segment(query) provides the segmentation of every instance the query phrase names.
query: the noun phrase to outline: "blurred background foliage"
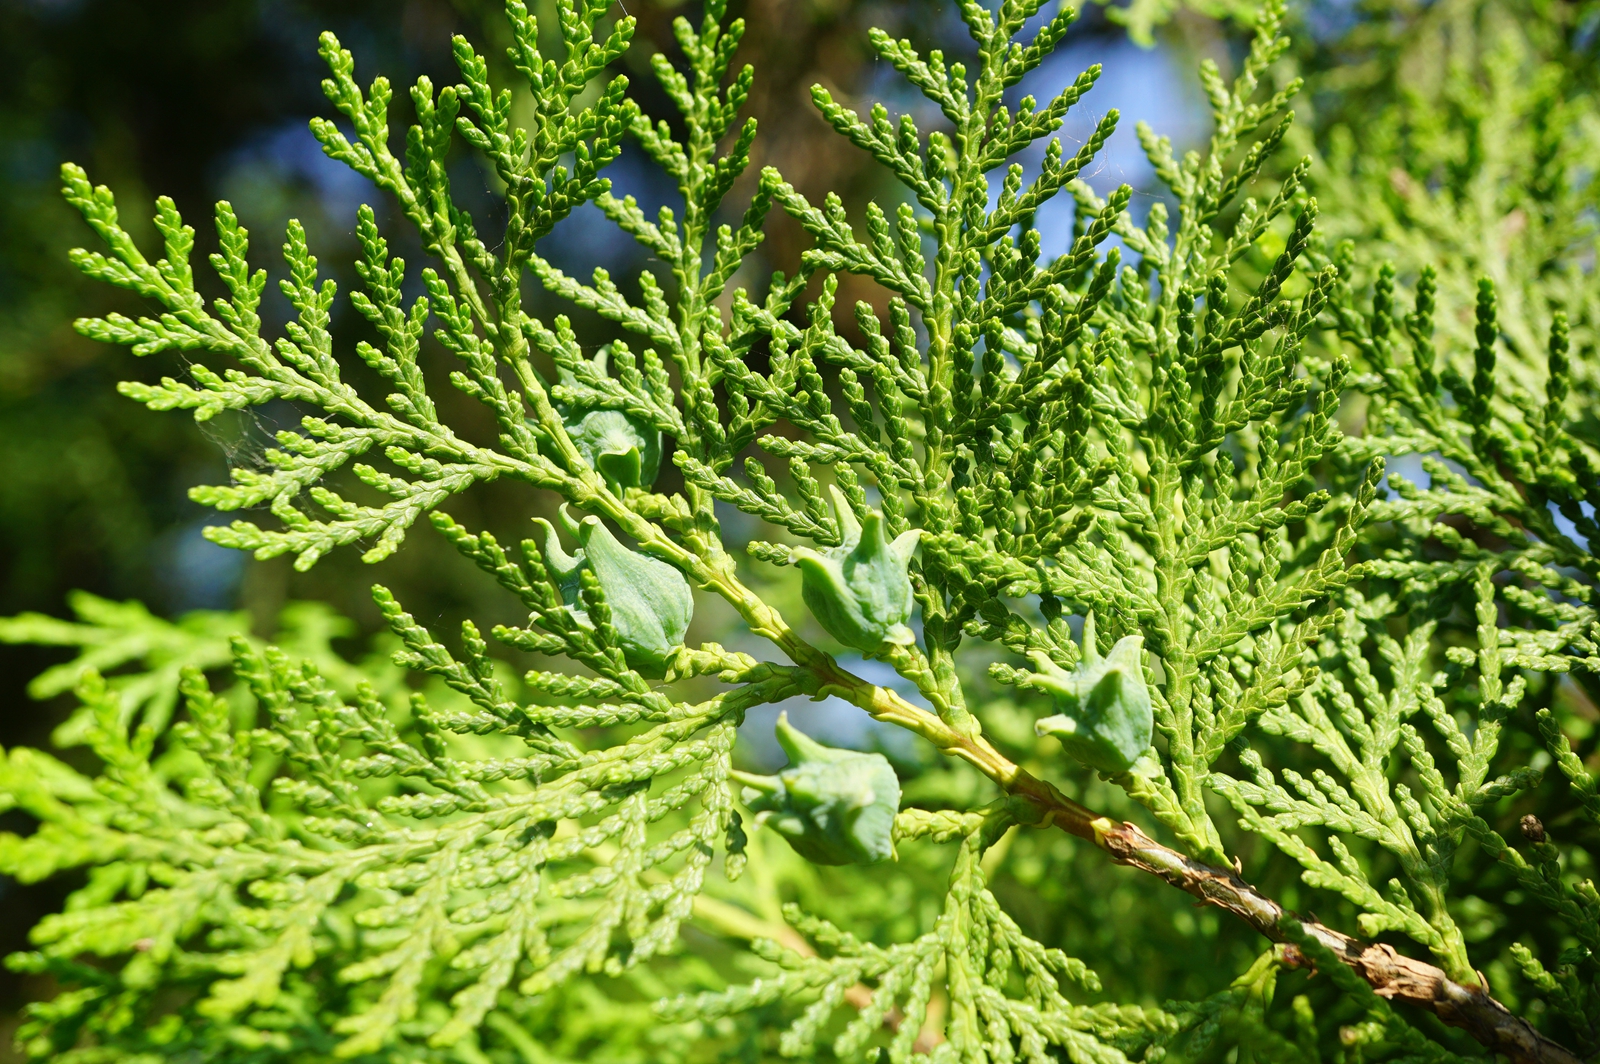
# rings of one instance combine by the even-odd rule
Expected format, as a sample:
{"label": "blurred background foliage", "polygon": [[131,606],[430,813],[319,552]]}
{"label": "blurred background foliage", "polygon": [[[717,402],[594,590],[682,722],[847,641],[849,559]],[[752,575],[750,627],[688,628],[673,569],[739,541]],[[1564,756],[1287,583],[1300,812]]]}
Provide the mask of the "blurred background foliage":
{"label": "blurred background foliage", "polygon": [[[142,601],[169,618],[197,609],[242,611],[224,625],[273,636],[284,604],[316,597],[356,623],[320,631],[355,659],[378,624],[356,551],[335,552],[310,574],[294,574],[286,558],[260,564],[203,540],[204,512],[185,495],[192,484],[225,482],[227,464],[251,463],[298,411],[196,424],[185,416],[154,416],[116,394],[116,381],[174,375],[183,367],[165,356],[143,362],[76,336],[72,319],[128,307],[69,268],[66,252],[90,236],[57,193],[57,166],[69,158],[115,189],[136,237],[156,193],[170,194],[189,218],[206,218],[213,199],[230,198],[261,249],[275,246],[289,217],[300,217],[323,264],[348,292],[356,205],[383,206],[367,182],[321,155],[306,121],[330,110],[319,90],[318,31],[332,28],[357,57],[359,77],[454,82],[450,34],[503,46],[504,27],[496,0],[0,0],[0,401],[0,615],[66,612],[69,591]],[[1445,256],[1444,291],[1487,272],[1501,282],[1566,270],[1593,277],[1578,233],[1516,199],[1536,158],[1501,158],[1496,121],[1523,121],[1551,99],[1594,138],[1599,4],[1553,0],[1309,0],[1291,8],[1297,53],[1280,74],[1308,76],[1298,128],[1280,165],[1310,153],[1327,233],[1357,242],[1360,270],[1393,258],[1404,272]],[[750,22],[741,57],[758,70],[750,109],[763,126],[755,162],[775,165],[814,202],[833,189],[856,211],[870,198],[897,198],[883,173],[817,118],[806,90],[820,81],[842,99],[875,98],[902,109],[916,106],[865,47],[868,26],[957,51],[965,37],[951,0],[751,0],[734,8]],[[1227,69],[1240,54],[1250,5],[1213,0],[1139,0],[1111,9],[1093,5],[1029,88],[1045,90],[1100,62],[1105,74],[1063,132],[1080,142],[1105,110],[1120,108],[1124,121],[1089,180],[1103,193],[1125,181],[1140,190],[1135,211],[1148,210],[1155,182],[1132,128],[1141,119],[1185,149],[1209,133],[1194,66],[1206,56]],[[1242,971],[1260,943],[1174,892],[1158,901],[1110,890],[1118,873],[1102,859],[1029,837],[1018,842],[996,891],[1047,942],[1066,893],[1098,896],[1099,972],[1140,982],[1108,995],[1197,998],[1215,989],[1216,972]],[[421,533],[385,567],[384,580],[421,620],[448,625],[466,615],[494,624],[505,607],[454,551]],[[0,744],[47,744],[65,703],[29,699],[27,682],[67,654],[44,646],[0,646]],[[586,206],[548,238],[544,251],[558,266],[631,276],[643,266],[637,247]],[[624,61],[646,111],[669,113],[645,67],[651,51],[673,48],[669,20],[694,5],[628,0],[640,22],[639,43]],[[24,932],[74,884],[55,882],[27,891],[0,880],[0,956],[22,946]],[[616,190],[652,205],[670,201],[672,189],[639,153],[626,153],[609,172]],[[508,489],[473,494],[468,525],[511,525],[534,513],[535,500]],[[1170,937],[1118,935],[1127,920],[1160,921],[1219,955],[1199,958],[1171,948]],[[763,253],[779,269],[797,259],[803,235],[775,220]],[[463,152],[451,177],[457,190],[480,189],[490,211],[492,175]],[[0,972],[0,1017],[41,990]],[[867,279],[847,277],[837,306],[885,302]],[[825,705],[805,708],[816,732],[860,725]],[[1038,225],[1063,251],[1071,237],[1071,209]],[[1091,805],[1120,809],[1111,788],[1092,784]],[[1293,906],[1296,882],[1258,884]],[[696,630],[717,639],[720,616],[703,610]],[[938,769],[907,789],[952,787]],[[831,872],[791,870],[828,892]],[[621,1037],[598,1010],[594,1038]],[[0,1061],[10,1052],[9,1023],[0,1019]],[[410,121],[400,94],[392,121]],[[1018,746],[1033,745],[1023,719]]]}

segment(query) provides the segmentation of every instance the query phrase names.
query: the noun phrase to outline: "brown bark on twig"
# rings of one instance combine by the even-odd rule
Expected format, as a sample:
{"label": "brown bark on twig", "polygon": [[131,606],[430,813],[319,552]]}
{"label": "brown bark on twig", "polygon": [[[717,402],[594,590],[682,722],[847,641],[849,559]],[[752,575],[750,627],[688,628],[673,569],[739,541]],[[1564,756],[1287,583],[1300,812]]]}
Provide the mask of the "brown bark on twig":
{"label": "brown bark on twig", "polygon": [[1509,1057],[1515,1064],[1583,1064],[1577,1055],[1542,1035],[1494,999],[1484,986],[1456,982],[1438,967],[1402,956],[1387,945],[1366,943],[1318,923],[1298,917],[1242,879],[1235,871],[1198,861],[1154,841],[1133,824],[1115,822],[1066,797],[1057,788],[1011,762],[982,737],[958,733],[939,718],[908,703],[894,692],[871,685],[839,669],[832,659],[801,643],[789,652],[818,674],[823,692],[842,694],[878,719],[897,723],[927,738],[947,754],[966,760],[1036,811],[1037,819],[1027,817],[1034,826],[1052,825],[1092,842],[1118,862],[1149,872],[1206,903],[1233,913],[1272,941],[1283,942],[1285,917],[1326,946],[1381,996],[1430,1010],[1446,1023],[1468,1032],[1486,1048]]}
{"label": "brown bark on twig", "polygon": [[[1093,841],[1118,861],[1151,873],[1203,901],[1237,915],[1270,940],[1283,942],[1282,922],[1287,915],[1366,981],[1382,997],[1430,1010],[1446,1023],[1468,1032],[1485,1047],[1509,1057],[1516,1064],[1581,1064],[1580,1057],[1539,1033],[1493,998],[1483,986],[1458,983],[1438,967],[1399,954],[1389,945],[1364,942],[1315,921],[1297,918],[1231,871],[1196,861],[1149,838],[1135,825],[1101,819],[1095,822]],[[1288,954],[1291,962],[1310,963],[1291,944]]]}

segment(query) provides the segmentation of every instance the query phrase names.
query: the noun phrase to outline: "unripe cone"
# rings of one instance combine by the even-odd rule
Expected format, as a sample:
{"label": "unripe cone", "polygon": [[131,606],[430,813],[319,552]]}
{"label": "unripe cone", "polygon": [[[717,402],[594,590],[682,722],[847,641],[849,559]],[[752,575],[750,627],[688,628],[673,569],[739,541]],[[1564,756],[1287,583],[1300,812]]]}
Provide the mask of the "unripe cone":
{"label": "unripe cone", "polygon": [[560,514],[569,531],[578,539],[581,548],[571,557],[562,550],[555,528],[541,518],[534,521],[546,529],[545,555],[570,611],[584,625],[591,623],[579,600],[581,571],[587,568],[593,573],[605,598],[620,647],[630,667],[646,675],[660,676],[672,651],[682,645],[693,614],[693,595],[687,580],[671,565],[623,547],[598,518],[590,516],[574,524],[563,506]]}
{"label": "unripe cone", "polygon": [[908,567],[922,530],[909,530],[890,543],[886,538],[882,514],[871,510],[863,523],[858,521],[838,487],[830,486],[843,536],[841,544],[822,553],[805,547],[793,550],[794,563],[802,572],[802,599],[824,629],[846,646],[870,654],[887,644],[910,645],[916,638],[907,623],[915,607]]}
{"label": "unripe cone", "polygon": [[594,410],[567,424],[569,437],[588,463],[609,483],[622,488],[633,487],[647,488],[653,484],[659,472],[662,436],[635,417],[616,410]]}
{"label": "unripe cone", "polygon": [[[630,487],[648,488],[654,483],[659,472],[662,448],[662,434],[639,418],[619,410],[593,408],[576,404],[556,403],[556,409],[562,418],[569,437],[586,462],[610,484],[623,489]],[[603,348],[595,355],[594,364],[601,375],[607,375],[607,350]],[[579,383],[569,370],[558,368],[559,383],[574,388]]]}
{"label": "unripe cone", "polygon": [[745,785],[742,798],[757,813],[756,824],[770,827],[785,837],[795,851],[811,862],[824,865],[873,864],[894,857],[893,827],[900,800],[900,783],[890,763],[880,754],[835,749],[822,745],[791,726],[783,713],[776,722],[776,738],[790,758],[790,765],[774,776],[760,776],[734,771],[733,778]]}
{"label": "unripe cone", "polygon": [[1118,641],[1107,656],[1101,659],[1096,646],[1092,614],[1085,622],[1080,668],[1073,673],[1059,668],[1045,654],[1032,655],[1038,672],[1029,679],[1027,687],[1049,694],[1058,713],[1036,722],[1036,734],[1055,736],[1073,758],[1109,776],[1128,771],[1151,746],[1153,730],[1153,709],[1141,662],[1142,635],[1128,635]]}

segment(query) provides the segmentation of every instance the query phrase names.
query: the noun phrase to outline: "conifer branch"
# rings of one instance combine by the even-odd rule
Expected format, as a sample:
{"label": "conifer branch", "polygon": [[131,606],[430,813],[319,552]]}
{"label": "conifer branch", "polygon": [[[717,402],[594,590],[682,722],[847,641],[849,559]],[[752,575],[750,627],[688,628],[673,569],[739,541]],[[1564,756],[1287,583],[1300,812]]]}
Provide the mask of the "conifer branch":
{"label": "conifer branch", "polygon": [[[1311,964],[1386,1037],[1426,1057],[1444,1052],[1387,1003],[1410,1002],[1519,1062],[1578,1059],[1494,1000],[1451,903],[1452,876],[1473,842],[1590,952],[1545,964],[1521,942],[1510,956],[1571,1030],[1593,1029],[1600,908],[1591,883],[1571,883],[1541,825],[1525,858],[1491,822],[1496,804],[1540,782],[1533,766],[1491,775],[1537,673],[1600,671],[1594,428],[1568,409],[1593,391],[1573,352],[1595,328],[1578,304],[1547,323],[1541,389],[1497,375],[1527,344],[1502,334],[1515,303],[1482,278],[1460,303],[1472,329],[1441,345],[1438,275],[1419,270],[1402,353],[1394,267],[1359,296],[1354,246],[1327,250],[1307,157],[1251,196],[1292,130],[1282,3],[1265,4],[1234,77],[1201,65],[1214,123],[1206,150],[1184,153],[1142,126],[1139,141],[1171,195],[1137,217],[1130,186],[1101,195],[1081,178],[1119,121],[1111,111],[1069,159],[1055,133],[1100,74],[1092,67],[1044,101],[1012,93],[1064,37],[1075,11],[1037,20],[1043,0],[959,4],[972,46],[966,63],[875,32],[871,46],[930,101],[926,119],[812,93],[825,121],[904,184],[908,202],[854,216],[834,194],[817,204],[769,167],[740,215],[727,202],[753,158],[752,69],[732,66],[745,26],[709,0],[700,23],[673,22],[683,65],[657,53],[650,65],[680,124],[646,119],[611,69],[635,31],[602,0],[558,0],[555,34],[509,0],[510,62],[527,86],[524,108],[465,39],[454,43],[461,85],[416,84],[403,161],[390,145],[388,81],[358,86],[351,54],[325,35],[326,95],[350,126],[313,122],[322,147],[392,196],[432,263],[410,272],[363,207],[354,306],[377,336],[353,351],[388,392],[374,402],[336,353],[334,298],[298,222],[283,243],[290,322],[269,338],[259,309],[267,280],[230,205],[215,209],[223,300],[202,299],[189,264],[195,237],[166,198],[156,204],[163,256],[151,262],[119,223],[113,197],[69,164],[63,189],[106,246],[73,255],[83,272],[138,294],[152,313],[81,320],[79,331],[144,354],[194,352],[189,379],[123,385],[140,403],[205,419],[283,399],[314,410],[253,468],[192,494],[221,512],[263,508],[276,526],[238,519],[209,538],[304,568],[353,543],[374,563],[397,551],[421,517],[509,596],[525,620],[442,633],[377,585],[391,664],[343,661],[314,623],[269,645],[226,617],[173,625],[85,598],[73,627],[31,616],[0,624],[0,636],[82,647],[80,661],[40,679],[40,693],[75,684],[82,707],[66,730],[104,765],[93,780],[33,750],[0,761],[0,802],[40,821],[32,835],[0,834],[0,871],[29,880],[87,867],[89,882],[13,964],[74,987],[27,1021],[30,1054],[200,1056],[242,1037],[275,1054],[473,1053],[480,1031],[514,1032],[531,999],[655,973],[690,918],[748,940],[772,976],[663,998],[665,1014],[708,1022],[806,997],[777,1048],[808,1053],[847,1003],[835,1053],[970,1060],[1118,1059],[1213,1037],[1225,1015],[1285,1053],[1264,1012],[1278,968]],[[990,889],[986,855],[1012,827],[1058,828],[1246,923],[1277,944],[1219,995],[1161,1009],[1075,1003],[1064,988],[1100,989],[1088,964],[1025,933]],[[762,916],[705,891],[719,852],[729,884],[751,864],[740,807],[809,865],[879,865],[909,845],[949,847],[927,925],[879,942],[794,907],[775,925],[778,862],[757,864]],[[778,718],[788,765],[771,777],[734,769],[733,737],[751,709],[800,696],[841,698],[998,787],[998,803],[914,796],[882,753],[827,747]],[[1433,965],[1297,917],[1245,880],[1231,848],[1250,831],[1350,909],[1363,936],[1399,931],[1432,952]],[[538,254],[538,241],[591,202],[672,276],[569,275]],[[455,496],[507,479],[555,496],[531,537],[502,540],[443,513]],[[451,192],[448,166],[457,132],[505,188],[505,233],[487,242]],[[630,136],[677,186],[682,214],[614,197],[602,172]],[[810,238],[794,276],[774,275],[760,300],[736,285],[776,207]],[[697,595],[715,597],[786,662],[688,641]],[[1099,775],[1169,834],[1170,847],[1063,794],[1068,773]],[[1547,709],[1537,736],[1583,817],[1597,816],[1594,779]],[[603,322],[611,342],[587,350],[569,317],[533,318],[523,276]],[[479,406],[490,431],[451,424],[425,369],[424,343],[451,360],[448,385]],[[839,328],[843,273],[869,277],[890,296]],[[785,611],[746,558],[796,572],[805,615]],[[726,543],[728,506],[766,523],[783,542]],[[818,632],[914,686],[928,710],[822,641]],[[495,659],[491,641],[542,658],[520,681]],[[1407,485],[1385,460],[1420,453],[1433,483]],[[175,1024],[129,1027],[177,988]],[[1071,234],[1048,251],[1042,214],[1070,214]],[[987,679],[965,671],[972,641],[989,643]],[[1367,401],[1363,435],[1343,431],[1352,394]],[[1032,181],[1010,159],[1037,143],[1044,159]],[[666,454],[682,472],[681,489],[656,488]],[[107,683],[95,667],[139,670]]]}

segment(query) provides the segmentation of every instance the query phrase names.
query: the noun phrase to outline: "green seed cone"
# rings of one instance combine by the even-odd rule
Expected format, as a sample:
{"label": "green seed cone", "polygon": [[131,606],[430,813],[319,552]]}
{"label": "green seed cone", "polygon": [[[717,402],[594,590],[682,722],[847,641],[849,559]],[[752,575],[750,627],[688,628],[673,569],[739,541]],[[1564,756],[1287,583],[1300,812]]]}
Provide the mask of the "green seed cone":
{"label": "green seed cone", "polygon": [[802,572],[802,599],[824,629],[844,645],[869,654],[888,644],[909,645],[916,638],[907,623],[915,607],[908,569],[910,560],[921,530],[908,531],[891,542],[887,541],[882,514],[870,511],[863,523],[858,523],[848,503],[836,487],[830,487],[844,535],[842,544],[825,552],[800,547],[793,552],[794,563]]}
{"label": "green seed cone", "polygon": [[570,557],[562,550],[554,527],[541,519],[535,520],[546,529],[545,559],[573,615],[587,625],[588,617],[579,604],[580,572],[586,568],[592,571],[610,609],[612,625],[629,666],[646,675],[660,676],[672,651],[682,645],[693,614],[693,593],[686,579],[673,566],[624,547],[597,517],[588,517],[573,525],[563,509],[562,516],[580,543],[580,549]]}
{"label": "green seed cone", "polygon": [[568,435],[585,459],[607,482],[623,488],[632,487],[647,488],[653,484],[659,472],[661,453],[661,434],[651,429],[639,419],[616,410],[594,410],[567,424]]}
{"label": "green seed cone", "polygon": [[[561,416],[569,437],[586,462],[610,484],[621,489],[632,487],[649,488],[659,473],[662,449],[662,434],[641,419],[619,410],[558,403],[556,409]],[[594,364],[602,375],[606,375],[607,351],[603,348],[595,355]],[[565,369],[559,369],[560,383],[572,387],[578,383],[574,375]]]}
{"label": "green seed cone", "polygon": [[735,772],[734,777],[745,786],[742,799],[757,813],[757,824],[774,828],[803,858],[820,865],[871,864],[894,858],[893,826],[900,802],[900,784],[892,767],[884,756],[826,747],[792,727],[783,713],[776,723],[776,738],[790,758],[790,765],[774,776],[758,776]]}
{"label": "green seed cone", "polygon": [[1153,709],[1141,662],[1142,635],[1129,635],[1119,640],[1106,658],[1100,658],[1094,644],[1093,617],[1086,621],[1083,643],[1083,663],[1076,672],[1066,672],[1040,653],[1033,656],[1038,671],[1028,686],[1049,694],[1058,713],[1035,722],[1037,734],[1057,737],[1070,755],[1091,768],[1110,775],[1127,772],[1151,745],[1153,732]]}

